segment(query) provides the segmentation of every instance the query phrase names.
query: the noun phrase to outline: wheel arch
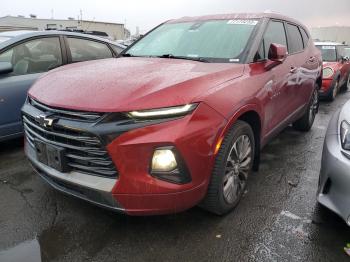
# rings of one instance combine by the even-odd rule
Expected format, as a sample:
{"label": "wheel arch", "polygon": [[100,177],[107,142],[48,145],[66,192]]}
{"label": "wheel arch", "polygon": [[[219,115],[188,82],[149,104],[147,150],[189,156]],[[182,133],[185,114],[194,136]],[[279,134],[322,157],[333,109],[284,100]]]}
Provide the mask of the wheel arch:
{"label": "wheel arch", "polygon": [[243,121],[250,125],[252,129],[254,134],[255,144],[255,153],[253,169],[257,171],[259,167],[260,160],[261,138],[262,140],[263,119],[260,108],[255,104],[251,104],[245,106],[238,110],[229,118],[227,123],[224,129],[220,135],[218,141],[222,141],[225,136],[235,122],[239,120]]}

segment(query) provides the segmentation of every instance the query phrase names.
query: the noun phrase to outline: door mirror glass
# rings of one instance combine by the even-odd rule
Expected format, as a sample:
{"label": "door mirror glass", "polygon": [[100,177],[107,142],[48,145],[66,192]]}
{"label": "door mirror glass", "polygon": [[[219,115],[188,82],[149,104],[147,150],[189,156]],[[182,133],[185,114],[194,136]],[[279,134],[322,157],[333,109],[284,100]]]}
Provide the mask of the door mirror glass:
{"label": "door mirror glass", "polygon": [[272,43],[270,46],[268,55],[268,59],[275,62],[283,63],[286,58],[288,53],[287,51],[287,47],[283,45]]}
{"label": "door mirror glass", "polygon": [[13,72],[13,67],[11,63],[7,62],[0,62],[0,75],[8,74]]}

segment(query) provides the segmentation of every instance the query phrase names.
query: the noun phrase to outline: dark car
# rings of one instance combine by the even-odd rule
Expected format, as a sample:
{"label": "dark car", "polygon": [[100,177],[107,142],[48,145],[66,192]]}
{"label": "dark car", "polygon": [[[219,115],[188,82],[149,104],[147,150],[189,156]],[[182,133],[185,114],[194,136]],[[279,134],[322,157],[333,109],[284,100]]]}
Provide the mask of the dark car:
{"label": "dark car", "polygon": [[40,31],[36,32],[26,31],[13,31],[0,33],[0,141],[1,141],[21,136],[23,132],[20,110],[25,100],[29,88],[43,73],[66,64],[91,60],[117,57],[125,47],[109,40],[83,34],[58,31]]}
{"label": "dark car", "polygon": [[322,64],[321,53],[315,46],[306,27],[294,19],[275,14],[264,13],[260,14],[233,14],[183,18],[169,21],[159,26],[122,53],[121,58],[70,65],[51,71],[36,82],[30,90],[28,99],[22,108],[26,139],[25,152],[38,174],[56,189],[104,207],[132,215],[150,215],[180,212],[198,204],[209,211],[222,215],[232,210],[239,202],[244,193],[252,170],[258,167],[260,150],[271,139],[291,123],[299,131],[310,131],[318,108],[318,90],[322,80]]}
{"label": "dark car", "polygon": [[332,42],[316,42],[315,44],[320,50],[322,54],[324,67],[323,72],[323,81],[322,86],[320,90],[320,97],[328,100],[333,101],[340,90],[342,88],[346,89],[350,88],[350,63],[348,51],[346,45],[338,43]]}

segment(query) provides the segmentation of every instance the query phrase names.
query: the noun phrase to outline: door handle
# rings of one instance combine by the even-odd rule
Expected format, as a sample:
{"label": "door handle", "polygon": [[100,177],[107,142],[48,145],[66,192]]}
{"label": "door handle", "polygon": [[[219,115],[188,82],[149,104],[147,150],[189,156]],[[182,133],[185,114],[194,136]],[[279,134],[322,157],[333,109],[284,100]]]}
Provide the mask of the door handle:
{"label": "door handle", "polygon": [[309,62],[313,63],[314,61],[315,63],[315,57],[310,57],[309,60]]}
{"label": "door handle", "polygon": [[290,72],[292,74],[296,73],[298,69],[297,67],[292,66]]}

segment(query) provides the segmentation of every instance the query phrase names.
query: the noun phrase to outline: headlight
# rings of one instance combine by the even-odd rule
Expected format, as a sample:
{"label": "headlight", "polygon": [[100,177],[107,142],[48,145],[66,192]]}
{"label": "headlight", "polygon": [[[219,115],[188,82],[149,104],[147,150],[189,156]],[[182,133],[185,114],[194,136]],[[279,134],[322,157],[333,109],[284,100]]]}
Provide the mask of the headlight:
{"label": "headlight", "polygon": [[172,107],[156,109],[137,111],[133,111],[128,113],[129,116],[133,118],[140,119],[153,119],[166,118],[182,116],[186,115],[192,112],[196,108],[198,104],[189,104],[185,105],[173,107]]}
{"label": "headlight", "polygon": [[350,124],[348,122],[344,121],[341,124],[340,130],[341,142],[342,146],[344,150],[350,150]]}
{"label": "headlight", "polygon": [[329,78],[333,76],[334,72],[334,70],[332,68],[328,67],[327,67],[323,69],[323,78]]}

